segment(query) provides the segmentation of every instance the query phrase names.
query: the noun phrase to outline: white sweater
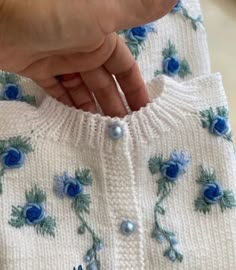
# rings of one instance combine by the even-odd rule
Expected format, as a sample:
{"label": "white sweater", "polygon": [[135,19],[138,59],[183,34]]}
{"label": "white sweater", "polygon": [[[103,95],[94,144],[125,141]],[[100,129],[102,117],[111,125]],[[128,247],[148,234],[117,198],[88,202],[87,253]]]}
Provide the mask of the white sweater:
{"label": "white sweater", "polygon": [[[71,270],[75,269],[136,270],[167,270],[171,269],[196,270],[234,270],[236,266],[236,215],[234,195],[236,191],[236,162],[227,115],[227,103],[220,74],[210,74],[205,30],[200,24],[196,32],[180,14],[171,14],[157,23],[157,33],[149,33],[145,46],[138,59],[146,82],[151,102],[144,108],[121,119],[95,115],[65,106],[50,97],[46,97],[32,81],[22,78],[19,83],[25,94],[36,95],[38,107],[31,106],[24,102],[0,101],[0,159],[1,163],[0,228],[0,270]],[[179,58],[188,60],[192,73],[184,81],[177,76],[175,80],[164,75],[153,79],[154,71],[162,69],[163,56],[161,52],[170,39],[178,47]],[[199,15],[199,5],[194,1],[189,1],[192,5],[186,3],[187,9]]]}

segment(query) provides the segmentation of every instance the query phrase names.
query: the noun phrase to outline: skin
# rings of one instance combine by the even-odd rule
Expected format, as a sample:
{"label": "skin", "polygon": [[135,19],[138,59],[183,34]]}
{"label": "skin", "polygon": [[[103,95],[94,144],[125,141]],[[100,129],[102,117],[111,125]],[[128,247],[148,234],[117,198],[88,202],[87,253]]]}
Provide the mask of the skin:
{"label": "skin", "polygon": [[0,0],[0,68],[6,71],[13,72],[32,79],[45,90],[48,94],[67,105],[91,112],[96,114],[95,96],[105,115],[124,117],[127,113],[118,91],[113,75],[114,75],[122,90],[132,111],[138,110],[149,102],[146,87],[142,78],[136,62],[126,45],[115,32],[119,30],[141,25],[159,19],[172,9],[178,0],[105,0],[101,1],[95,0],[70,0],[68,5],[68,0],[44,0],[36,1],[32,4],[32,0]]}

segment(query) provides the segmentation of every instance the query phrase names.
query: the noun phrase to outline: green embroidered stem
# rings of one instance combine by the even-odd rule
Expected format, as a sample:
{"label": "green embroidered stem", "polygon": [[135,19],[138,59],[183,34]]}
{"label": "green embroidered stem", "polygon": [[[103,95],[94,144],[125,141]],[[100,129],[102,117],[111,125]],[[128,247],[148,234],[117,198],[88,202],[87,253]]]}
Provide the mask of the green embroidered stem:
{"label": "green embroidered stem", "polygon": [[200,15],[196,18],[194,18],[191,16],[189,14],[186,8],[182,7],[183,16],[188,20],[190,20],[193,28],[196,32],[197,28],[197,24],[199,23],[203,23],[202,19]]}
{"label": "green embroidered stem", "polygon": [[90,269],[90,265],[95,264],[98,270],[100,270],[100,261],[98,258],[98,253],[97,255],[98,249],[98,245],[102,244],[101,240],[95,233],[92,229],[87,223],[81,214],[79,212],[78,216],[81,222],[81,224],[78,230],[79,235],[80,234],[84,234],[86,228],[92,237],[93,243],[92,242],[92,246],[86,253],[86,257],[87,255],[90,259],[90,261],[86,268],[86,269]]}

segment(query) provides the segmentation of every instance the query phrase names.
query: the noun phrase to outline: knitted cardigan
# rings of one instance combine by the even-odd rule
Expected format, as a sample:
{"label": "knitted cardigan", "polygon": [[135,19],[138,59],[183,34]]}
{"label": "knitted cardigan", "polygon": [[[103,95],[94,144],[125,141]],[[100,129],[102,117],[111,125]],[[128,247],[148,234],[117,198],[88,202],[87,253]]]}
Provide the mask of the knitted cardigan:
{"label": "knitted cardigan", "polygon": [[[0,100],[0,269],[5,270],[78,270],[84,269],[127,270],[167,270],[171,269],[196,270],[234,270],[236,266],[236,233],[235,226],[236,162],[228,115],[227,102],[220,74],[210,74],[205,30],[198,20],[196,32],[190,19],[183,18],[185,6],[194,18],[200,13],[198,1],[193,0],[185,3],[177,14],[170,14],[154,24],[157,32],[153,32],[153,25],[149,25],[142,42],[127,42],[128,38],[134,38],[136,32],[125,31],[120,34],[136,56],[146,82],[151,102],[146,107],[123,118],[112,118],[70,108],[47,96],[30,79],[20,78],[16,84],[22,92],[20,101]],[[176,60],[185,59],[191,69],[184,78],[169,64],[168,59]],[[6,87],[9,76],[2,72],[2,85],[3,97],[9,97]],[[37,106],[30,106],[22,96],[36,95]]]}

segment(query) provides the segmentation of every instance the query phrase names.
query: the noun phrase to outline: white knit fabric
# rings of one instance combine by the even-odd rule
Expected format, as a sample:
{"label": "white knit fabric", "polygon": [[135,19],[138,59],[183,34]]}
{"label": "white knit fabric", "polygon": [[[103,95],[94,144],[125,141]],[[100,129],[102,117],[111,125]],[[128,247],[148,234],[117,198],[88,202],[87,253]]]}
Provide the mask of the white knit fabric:
{"label": "white knit fabric", "polygon": [[[210,214],[205,215],[195,211],[193,202],[199,195],[199,186],[196,182],[199,172],[199,166],[203,164],[215,170],[219,181],[224,188],[236,191],[236,161],[232,143],[211,134],[202,126],[197,112],[210,107],[227,106],[220,74],[199,77],[183,84],[163,76],[148,83],[149,94],[152,102],[139,111],[120,119],[95,115],[67,107],[48,96],[38,109],[21,102],[1,102],[0,111],[0,129],[1,139],[7,139],[12,136],[23,136],[30,137],[34,151],[28,154],[23,168],[7,171],[3,178],[3,193],[0,197],[0,264],[2,270],[52,270],[72,270],[75,265],[84,265],[83,256],[92,243],[89,234],[78,235],[79,220],[71,208],[69,199],[60,200],[53,192],[53,177],[67,171],[73,175],[76,169],[90,168],[94,181],[92,187],[86,187],[86,191],[91,194],[91,213],[86,218],[92,227],[101,238],[105,246],[99,254],[101,261],[101,269],[110,270],[156,270],[180,269],[187,270],[234,270],[236,266],[236,209],[228,209],[222,214],[218,206],[213,206]],[[175,232],[180,242],[179,248],[184,256],[183,263],[171,262],[162,254],[166,244],[161,245],[150,236],[153,225],[153,212],[156,201],[156,183],[148,168],[148,161],[151,156],[162,154],[167,158],[174,149],[190,154],[192,160],[186,172],[181,178],[164,204],[167,212],[161,219],[161,224]],[[56,217],[57,227],[55,239],[37,234],[33,227],[27,226],[17,229],[8,224],[12,205],[22,205],[25,201],[24,193],[36,184],[47,193],[46,209],[49,214]],[[117,141],[112,140],[108,135],[108,125],[114,121],[118,121],[124,129],[124,137]],[[119,230],[120,223],[127,218],[137,223],[137,230],[128,237],[121,234]],[[27,88],[34,87],[30,81],[24,80],[22,86]]]}
{"label": "white knit fabric", "polygon": [[[30,80],[22,78],[20,84],[25,94],[36,96],[37,108],[22,102],[0,101],[0,140],[6,140],[14,136],[29,137],[34,151],[27,154],[24,166],[18,169],[7,170],[2,179],[3,192],[0,196],[0,270],[73,270],[74,266],[82,265],[85,270],[84,256],[92,243],[90,234],[78,235],[77,230],[80,222],[73,210],[69,199],[60,200],[53,191],[54,176],[61,175],[66,171],[73,175],[76,169],[90,168],[93,178],[93,184],[84,188],[91,196],[90,214],[84,217],[104,243],[104,247],[99,253],[102,270],[236,270],[236,209],[228,209],[222,213],[218,204],[213,206],[211,213],[205,215],[194,210],[194,201],[199,196],[200,186],[196,182],[200,172],[198,167],[202,164],[216,171],[217,179],[224,189],[232,190],[236,195],[236,160],[232,143],[220,137],[212,135],[208,130],[203,128],[199,116],[199,111],[220,106],[228,107],[220,74],[211,74],[205,29],[200,23],[196,32],[181,14],[170,14],[155,23],[158,33],[149,33],[144,49],[137,60],[146,83],[151,101],[145,108],[130,114],[123,119],[106,117],[67,107],[48,96]],[[182,262],[172,262],[162,255],[167,244],[160,244],[151,237],[154,221],[154,207],[157,200],[157,187],[156,178],[148,170],[148,160],[156,154],[168,159],[173,150],[183,151],[191,155],[191,162],[164,203],[166,214],[160,218],[161,225],[175,233],[179,241],[179,249],[184,257]],[[54,238],[37,234],[33,226],[13,227],[8,223],[11,217],[12,206],[25,205],[25,192],[33,188],[35,184],[46,192],[47,198],[45,207],[48,214],[56,219],[57,226]],[[187,59],[193,74],[183,80],[178,77],[173,79],[163,76],[153,79],[155,70],[162,68],[162,51],[167,45],[169,40],[176,46],[180,59]],[[118,228],[125,218],[135,222],[137,226],[136,232],[129,236],[123,235]],[[115,142],[108,134],[109,125],[115,122],[119,123],[124,131],[123,137]],[[198,0],[187,0],[182,2],[193,17],[197,17],[201,12]]]}

